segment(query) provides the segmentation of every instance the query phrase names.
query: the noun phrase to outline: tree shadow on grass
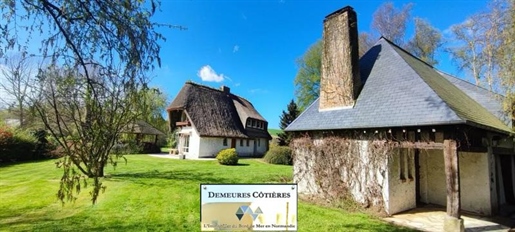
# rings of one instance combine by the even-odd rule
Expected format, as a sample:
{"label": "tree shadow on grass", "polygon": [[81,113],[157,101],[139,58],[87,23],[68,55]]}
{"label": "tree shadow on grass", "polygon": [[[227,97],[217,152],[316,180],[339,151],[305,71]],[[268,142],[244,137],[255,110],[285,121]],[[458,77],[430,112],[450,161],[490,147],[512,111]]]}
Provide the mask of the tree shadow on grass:
{"label": "tree shadow on grass", "polygon": [[239,164],[229,165],[221,165],[224,166],[230,167],[233,166],[250,166],[250,164],[242,163],[237,163]]}
{"label": "tree shadow on grass", "polygon": [[5,162],[0,162],[0,168],[19,165],[25,164],[36,163],[41,163],[46,162],[50,160],[58,161],[60,159],[56,158],[43,158],[41,159],[29,160],[25,161],[21,161]]}
{"label": "tree shadow on grass", "polygon": [[107,179],[111,181],[120,181],[127,182],[125,181],[146,185],[162,185],[162,181],[189,181],[199,183],[228,183],[232,181],[229,179],[217,176],[217,174],[213,172],[200,172],[192,170],[190,171],[165,171],[161,172],[157,170],[153,170],[153,171],[111,174]]}
{"label": "tree shadow on grass", "polygon": [[[81,223],[85,221],[91,220],[91,218],[80,216],[72,216],[59,219],[54,219],[43,217],[28,217],[4,223],[0,226],[0,231],[28,231],[32,230],[39,231],[150,231],[179,231],[180,226],[161,222],[144,224],[146,223],[126,221],[124,224],[117,224],[112,222],[102,223]],[[188,232],[192,230],[192,228],[188,228]],[[81,227],[77,227],[79,223]]]}

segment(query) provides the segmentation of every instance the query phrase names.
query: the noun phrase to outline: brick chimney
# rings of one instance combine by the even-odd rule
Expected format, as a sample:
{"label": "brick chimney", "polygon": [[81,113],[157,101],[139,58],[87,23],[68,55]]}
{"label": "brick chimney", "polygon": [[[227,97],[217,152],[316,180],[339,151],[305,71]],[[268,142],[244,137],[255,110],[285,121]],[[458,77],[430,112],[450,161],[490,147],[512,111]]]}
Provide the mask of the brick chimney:
{"label": "brick chimney", "polygon": [[319,111],[326,110],[352,108],[359,93],[361,87],[361,83],[359,71],[358,36],[357,21],[356,13],[351,6],[347,6],[328,15],[324,18],[322,64],[320,90]]}
{"label": "brick chimney", "polygon": [[222,85],[220,88],[220,89],[223,93],[228,94],[230,93],[230,88],[226,86]]}

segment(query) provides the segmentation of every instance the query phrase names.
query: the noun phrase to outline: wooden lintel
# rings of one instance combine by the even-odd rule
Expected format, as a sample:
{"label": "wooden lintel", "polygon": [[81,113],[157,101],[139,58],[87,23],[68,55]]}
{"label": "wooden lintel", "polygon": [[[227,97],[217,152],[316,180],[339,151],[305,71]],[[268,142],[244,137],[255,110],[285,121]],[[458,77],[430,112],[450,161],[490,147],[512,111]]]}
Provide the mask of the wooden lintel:
{"label": "wooden lintel", "polygon": [[188,121],[178,121],[180,122],[176,122],[176,126],[190,126],[190,122]]}
{"label": "wooden lintel", "polygon": [[510,148],[494,147],[492,149],[494,154],[501,155],[515,155],[515,151],[514,150]]}
{"label": "wooden lintel", "polygon": [[459,151],[468,152],[485,153],[489,152],[488,151],[487,147],[461,147],[460,146]]}
{"label": "wooden lintel", "polygon": [[456,218],[460,219],[460,207],[461,209],[460,200],[460,186],[459,167],[459,163],[457,149],[457,144],[455,140],[444,140],[443,147],[444,159],[446,180],[447,192],[447,215]]}
{"label": "wooden lintel", "polygon": [[398,147],[405,148],[419,149],[438,150],[442,150],[444,147],[443,143],[427,142],[400,142]]}

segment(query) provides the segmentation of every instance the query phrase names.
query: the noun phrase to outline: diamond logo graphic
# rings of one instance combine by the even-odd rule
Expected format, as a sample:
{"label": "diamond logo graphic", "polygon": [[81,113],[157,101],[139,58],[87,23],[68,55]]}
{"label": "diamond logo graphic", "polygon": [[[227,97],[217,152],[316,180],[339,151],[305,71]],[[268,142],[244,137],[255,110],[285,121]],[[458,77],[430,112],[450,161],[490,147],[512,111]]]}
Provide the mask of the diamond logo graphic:
{"label": "diamond logo graphic", "polygon": [[252,217],[253,220],[256,220],[259,215],[263,214],[263,213],[260,207],[258,207],[254,210],[253,210],[248,206],[240,206],[236,212],[236,216],[241,222],[241,220],[245,214],[246,214]]}
{"label": "diamond logo graphic", "polygon": [[244,210],[243,212],[242,207],[239,207],[237,211],[236,210],[236,215],[239,220],[241,220],[241,219],[244,215]]}

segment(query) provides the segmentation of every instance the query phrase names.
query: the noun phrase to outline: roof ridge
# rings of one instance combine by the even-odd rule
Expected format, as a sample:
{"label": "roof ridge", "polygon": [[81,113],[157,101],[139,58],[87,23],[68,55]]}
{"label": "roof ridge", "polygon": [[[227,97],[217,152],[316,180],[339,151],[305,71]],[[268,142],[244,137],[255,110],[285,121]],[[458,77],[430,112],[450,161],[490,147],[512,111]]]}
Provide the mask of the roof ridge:
{"label": "roof ridge", "polygon": [[448,76],[458,80],[466,83],[483,90],[493,94],[496,95],[498,95],[504,98],[507,97],[502,94],[498,93],[497,93],[486,88],[482,86],[478,85],[475,84],[471,82],[453,75],[447,72],[434,68],[436,71],[444,74]]}
{"label": "roof ridge", "polygon": [[386,38],[387,37],[381,36],[379,40],[382,39],[383,39],[391,45],[392,45],[406,53],[412,57],[432,68],[434,68],[434,67],[425,61],[414,55],[410,52],[403,48],[391,41]]}
{"label": "roof ridge", "polygon": [[[209,86],[200,84],[190,80],[189,80],[184,83],[186,84],[190,84],[199,87],[204,88],[210,90],[221,92],[223,92],[223,91],[217,88],[216,88]],[[251,104],[253,107],[253,105],[249,100],[245,98],[235,94],[231,92],[229,92],[229,94],[235,96],[244,100]]]}

